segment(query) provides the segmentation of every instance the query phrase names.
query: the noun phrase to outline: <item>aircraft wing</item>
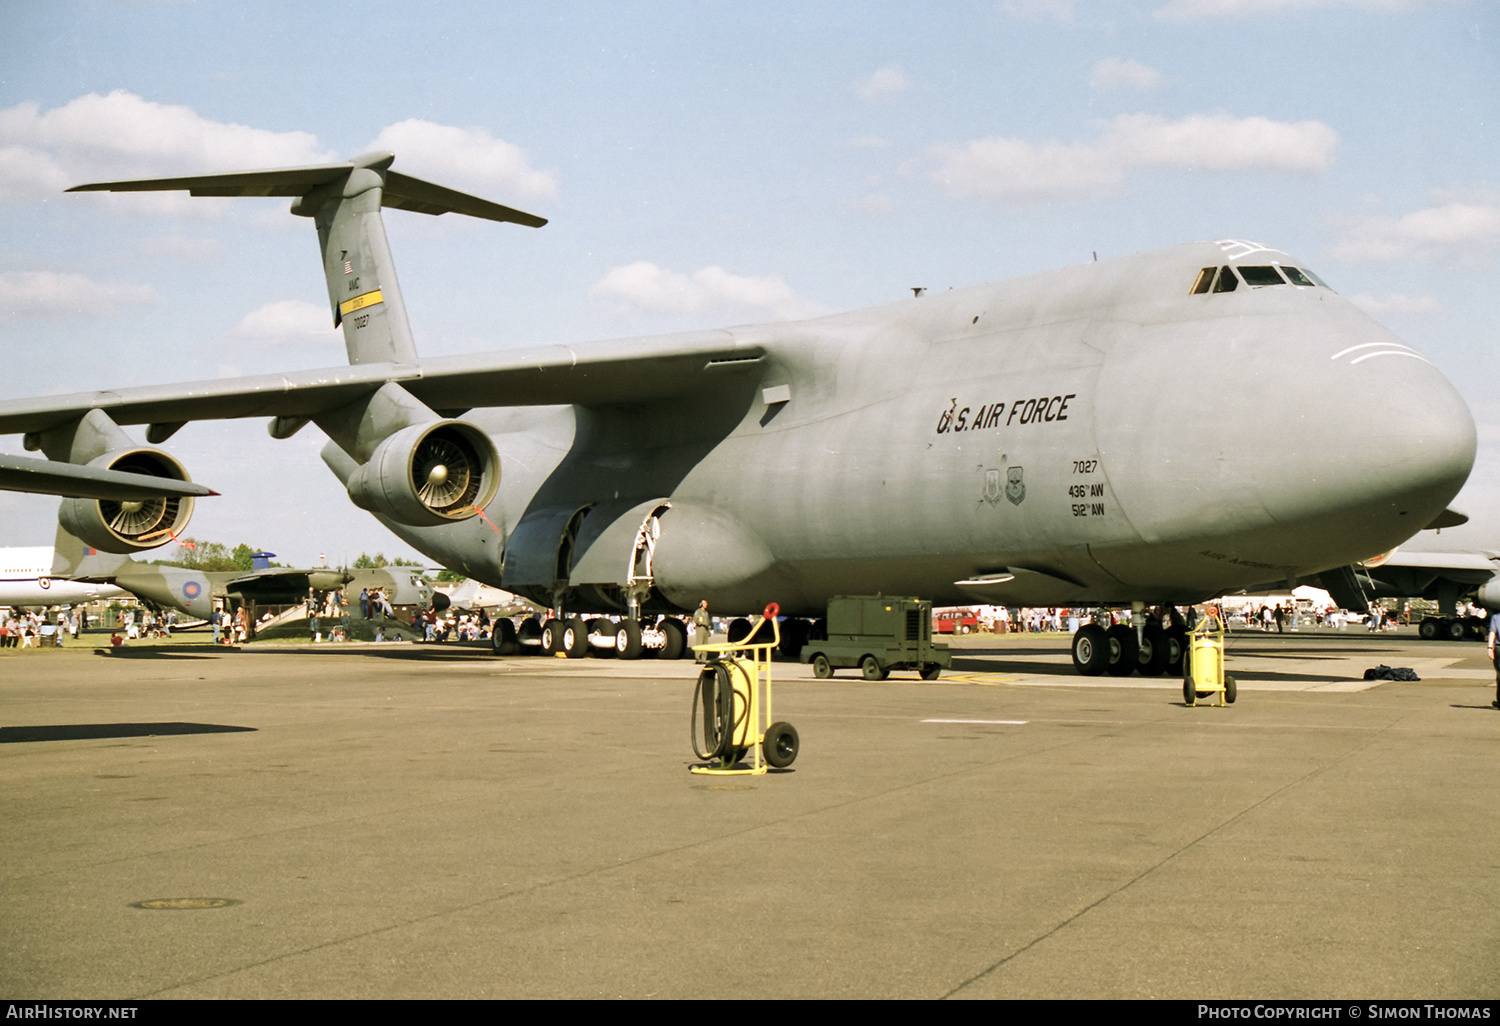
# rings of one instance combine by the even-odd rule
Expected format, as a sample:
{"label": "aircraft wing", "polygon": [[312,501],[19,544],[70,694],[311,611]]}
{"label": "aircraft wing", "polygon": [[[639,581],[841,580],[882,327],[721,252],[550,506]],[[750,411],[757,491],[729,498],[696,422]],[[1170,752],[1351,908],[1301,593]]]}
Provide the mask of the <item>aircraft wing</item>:
{"label": "aircraft wing", "polygon": [[159,497],[210,496],[219,494],[204,486],[179,480],[77,465],[51,460],[0,455],[0,490],[117,501],[141,500]]}
{"label": "aircraft wing", "polygon": [[297,372],[0,401],[0,434],[41,431],[62,425],[98,407],[118,424],[177,424],[187,421],[269,416],[311,418],[360,399],[392,380],[432,408],[448,416],[477,407],[568,404],[588,406],[647,403],[716,387],[760,365],[764,355],[761,347],[738,344],[727,330],[592,344],[584,349],[561,345],[476,355],[424,359],[415,364],[373,363]]}

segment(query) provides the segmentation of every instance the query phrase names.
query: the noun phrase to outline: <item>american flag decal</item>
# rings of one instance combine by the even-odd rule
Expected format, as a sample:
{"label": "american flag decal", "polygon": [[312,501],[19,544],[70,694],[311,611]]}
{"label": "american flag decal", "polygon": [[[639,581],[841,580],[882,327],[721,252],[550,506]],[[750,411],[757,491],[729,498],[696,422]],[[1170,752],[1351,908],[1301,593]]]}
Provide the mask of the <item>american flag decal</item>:
{"label": "american flag decal", "polygon": [[352,273],[352,261],[344,261],[344,274],[348,275]]}

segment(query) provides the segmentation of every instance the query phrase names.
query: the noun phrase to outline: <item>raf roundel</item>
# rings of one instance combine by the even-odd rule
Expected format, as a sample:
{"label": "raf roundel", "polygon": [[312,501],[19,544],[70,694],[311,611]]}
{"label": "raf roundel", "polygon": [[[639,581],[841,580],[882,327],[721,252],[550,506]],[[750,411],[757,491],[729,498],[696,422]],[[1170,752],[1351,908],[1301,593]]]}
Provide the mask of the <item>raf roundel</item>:
{"label": "raf roundel", "polygon": [[201,592],[201,586],[199,582],[195,581],[188,581],[183,585],[182,592],[185,597],[190,600],[196,598]]}

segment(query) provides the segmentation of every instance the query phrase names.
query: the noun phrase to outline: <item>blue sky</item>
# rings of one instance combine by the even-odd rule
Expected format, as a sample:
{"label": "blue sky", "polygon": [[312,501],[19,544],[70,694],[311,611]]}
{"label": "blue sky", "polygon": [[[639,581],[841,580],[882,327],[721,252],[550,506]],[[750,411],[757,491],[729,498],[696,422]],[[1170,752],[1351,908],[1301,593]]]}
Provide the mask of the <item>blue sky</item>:
{"label": "blue sky", "polygon": [[[1500,244],[1500,6],[1485,0],[993,0],[969,3],[70,3],[9,0],[0,12],[0,398],[341,364],[343,343],[329,328],[313,230],[281,201],[61,195],[67,185],[104,179],[312,163],[388,147],[400,169],[549,217],[543,230],[389,211],[385,218],[419,350],[434,355],[782,319],[893,301],[910,286],[964,286],[1187,241],[1245,237],[1289,251],[1423,352],[1459,386],[1480,424],[1480,464],[1458,504],[1476,525],[1444,534],[1442,544],[1500,545],[1500,354],[1493,284]],[[224,497],[201,502],[190,533],[232,544],[243,540],[299,562],[407,549],[349,502],[315,455],[323,440],[313,428],[281,444],[252,423],[189,425],[169,447]],[[54,499],[0,495],[0,545],[49,544],[55,529]]]}

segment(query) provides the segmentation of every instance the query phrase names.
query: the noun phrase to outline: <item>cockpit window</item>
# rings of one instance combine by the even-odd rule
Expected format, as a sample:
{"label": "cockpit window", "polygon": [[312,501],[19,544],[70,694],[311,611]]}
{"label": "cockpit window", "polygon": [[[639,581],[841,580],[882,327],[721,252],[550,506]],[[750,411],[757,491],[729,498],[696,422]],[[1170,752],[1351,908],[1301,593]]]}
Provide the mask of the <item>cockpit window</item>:
{"label": "cockpit window", "polygon": [[1274,265],[1258,265],[1256,266],[1241,266],[1238,271],[1249,287],[1255,288],[1286,284],[1285,280]]}
{"label": "cockpit window", "polygon": [[1332,289],[1311,270],[1277,264],[1267,265],[1209,267],[1202,268],[1195,279],[1190,294],[1222,293],[1235,291],[1241,279],[1251,288],[1259,288],[1290,283],[1298,287]]}

